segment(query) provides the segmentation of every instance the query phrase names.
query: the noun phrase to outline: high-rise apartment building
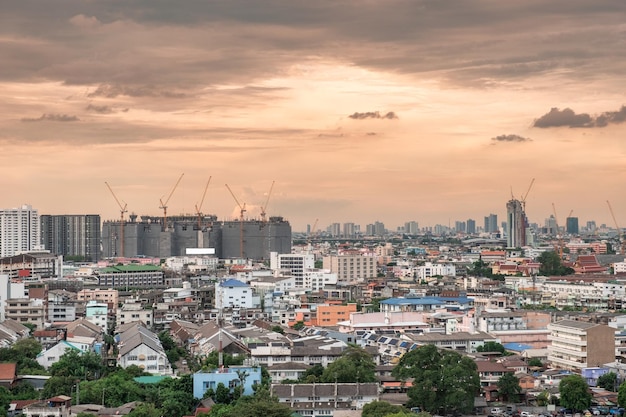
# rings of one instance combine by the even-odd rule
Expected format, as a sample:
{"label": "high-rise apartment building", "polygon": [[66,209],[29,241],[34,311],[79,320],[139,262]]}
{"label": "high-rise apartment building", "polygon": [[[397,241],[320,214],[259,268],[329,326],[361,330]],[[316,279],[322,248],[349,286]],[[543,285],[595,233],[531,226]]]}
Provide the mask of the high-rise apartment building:
{"label": "high-rise apartment building", "polygon": [[472,219],[468,219],[466,222],[466,233],[471,234],[475,234],[476,232],[476,221]]}
{"label": "high-rise apartment building", "polygon": [[484,219],[484,231],[487,233],[493,233],[498,232],[498,224],[497,215],[495,214],[490,214],[489,216],[485,216]]}
{"label": "high-rise apartment building", "polygon": [[344,223],[343,226],[343,237],[346,238],[354,238],[356,235],[356,231],[355,224],[350,222],[348,223]]}
{"label": "high-rise apartment building", "polygon": [[20,208],[0,209],[0,257],[9,257],[21,252],[36,250],[41,248],[40,239],[40,228],[38,211],[29,205],[22,205]]}
{"label": "high-rise apartment building", "polygon": [[416,235],[418,232],[418,223],[415,221],[410,221],[405,223],[404,228],[404,233],[412,235]]}
{"label": "high-rise apartment building", "polygon": [[44,248],[54,254],[77,258],[90,261],[98,261],[100,258],[101,228],[100,215],[41,215],[41,242]]}
{"label": "high-rise apartment building", "polygon": [[522,203],[516,199],[509,200],[506,205],[507,211],[507,247],[522,247],[527,245],[527,239],[526,234],[528,222]]}

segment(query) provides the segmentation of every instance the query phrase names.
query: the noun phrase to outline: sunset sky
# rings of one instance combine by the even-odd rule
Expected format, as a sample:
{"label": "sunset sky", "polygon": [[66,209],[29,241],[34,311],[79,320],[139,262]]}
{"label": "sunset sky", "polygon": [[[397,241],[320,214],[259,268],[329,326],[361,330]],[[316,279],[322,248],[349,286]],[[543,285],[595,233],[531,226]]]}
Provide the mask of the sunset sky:
{"label": "sunset sky", "polygon": [[227,220],[239,212],[226,184],[254,218],[275,181],[267,212],[290,220],[295,231],[318,219],[320,228],[332,222],[383,223],[390,229],[414,219],[423,227],[473,218],[482,226],[484,216],[494,212],[504,221],[506,200],[523,195],[535,177],[526,205],[529,221],[543,224],[555,204],[560,225],[571,210],[583,225],[588,219],[614,226],[606,201],[610,200],[621,227],[626,226],[626,8],[624,0],[482,1],[406,0],[246,0],[109,0],[3,1],[0,11],[0,208],[31,204],[43,214],[101,214],[105,220],[119,218],[119,209],[104,182],[137,214],[161,215],[159,199],[166,199],[181,174],[185,174],[169,202],[168,214],[191,213],[200,201],[207,180],[212,177],[202,210]]}

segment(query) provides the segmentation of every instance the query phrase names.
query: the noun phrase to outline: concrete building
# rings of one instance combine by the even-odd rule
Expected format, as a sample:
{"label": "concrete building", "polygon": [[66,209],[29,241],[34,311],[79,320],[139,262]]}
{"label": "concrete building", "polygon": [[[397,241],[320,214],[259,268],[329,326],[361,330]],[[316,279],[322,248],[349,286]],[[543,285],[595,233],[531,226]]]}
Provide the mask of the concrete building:
{"label": "concrete building", "polygon": [[118,290],[110,288],[108,289],[84,289],[80,290],[77,294],[77,300],[87,302],[92,301],[96,301],[108,304],[112,311],[116,311],[118,305],[119,295]]}
{"label": "concrete building", "polygon": [[85,318],[91,322],[97,325],[103,329],[103,333],[108,333],[108,304],[103,302],[99,302],[94,300],[87,301],[85,308]]}
{"label": "concrete building", "polygon": [[579,232],[579,221],[578,217],[567,217],[566,220],[566,232],[569,234],[577,235]]}
{"label": "concrete building", "polygon": [[548,325],[550,343],[548,347],[548,360],[553,367],[561,368],[579,372],[584,368],[601,366],[606,363],[614,362],[616,354],[615,329],[606,325],[570,320],[562,320]]}
{"label": "concrete building", "polygon": [[39,217],[38,211],[29,205],[22,205],[21,207],[8,209],[0,209],[0,257],[10,257],[20,253],[41,249],[41,241]]}
{"label": "concrete building", "polygon": [[323,268],[333,273],[337,274],[337,280],[341,282],[362,282],[377,276],[377,260],[375,256],[353,255],[331,255],[323,258]]}
{"label": "concrete building", "polygon": [[326,417],[337,415],[338,410],[360,410],[368,403],[380,400],[379,383],[317,383],[313,384],[272,384],[270,390],[271,394],[278,398],[279,403],[287,405],[296,413],[312,417]]}
{"label": "concrete building", "polygon": [[[206,216],[201,229],[198,228],[198,220],[196,216],[168,216],[168,228],[164,230],[161,217],[144,216],[138,221],[136,216],[130,216],[130,220],[124,223],[124,257],[141,256],[164,258],[175,256],[186,256],[188,248],[215,248],[215,257],[225,259],[241,258],[248,259],[269,259],[270,252],[291,253],[291,225],[281,217],[274,216],[265,221],[254,220],[236,221],[217,221],[216,216]],[[121,230],[119,221],[105,221],[102,226],[102,236],[103,258],[121,256]]]}
{"label": "concrete building", "polygon": [[43,299],[16,298],[6,300],[6,307],[5,316],[7,319],[11,319],[23,324],[29,323],[35,326],[36,329],[42,329],[46,320],[46,304]]}
{"label": "concrete building", "polygon": [[98,286],[109,288],[131,289],[134,288],[147,288],[162,287],[164,284],[164,274],[161,268],[155,265],[148,265],[128,264],[126,265],[119,265],[103,268],[96,272],[95,275],[98,281]]}
{"label": "concrete building", "polygon": [[62,257],[48,253],[40,252],[32,252],[30,253],[22,254],[6,257],[0,259],[0,274],[7,274],[10,279],[31,280],[36,280],[48,278],[59,278],[62,273]]}
{"label": "concrete building", "polygon": [[128,300],[117,310],[116,328],[119,328],[123,325],[135,322],[140,322],[147,326],[153,326],[153,309],[148,307],[146,308],[137,300]]}
{"label": "concrete building", "polygon": [[8,299],[28,297],[28,292],[26,291],[24,283],[20,280],[11,280],[8,274],[0,274],[0,322],[5,321],[6,300]]}
{"label": "concrete building", "polygon": [[253,291],[249,284],[234,279],[228,279],[221,282],[217,282],[215,285],[215,308],[219,310],[225,308],[252,308],[261,304],[258,297],[254,297]]}
{"label": "concrete building", "polygon": [[528,222],[522,202],[513,198],[512,200],[508,201],[506,205],[507,211],[507,227],[506,231],[507,239],[507,247],[514,248],[527,246],[527,234]]}
{"label": "concrete building", "polygon": [[499,231],[497,216],[496,214],[490,214],[489,216],[485,216],[484,219],[484,231],[487,233],[495,233]]}
{"label": "concrete building", "polygon": [[349,303],[345,305],[317,305],[317,313],[314,322],[314,326],[325,327],[332,327],[337,326],[338,323],[349,319],[351,314],[357,312],[357,307],[356,303]]}
{"label": "concrete building", "polygon": [[70,257],[82,260],[95,262],[100,259],[101,229],[100,215],[40,215],[41,238],[41,242],[45,250],[57,255],[63,255],[66,259]]}

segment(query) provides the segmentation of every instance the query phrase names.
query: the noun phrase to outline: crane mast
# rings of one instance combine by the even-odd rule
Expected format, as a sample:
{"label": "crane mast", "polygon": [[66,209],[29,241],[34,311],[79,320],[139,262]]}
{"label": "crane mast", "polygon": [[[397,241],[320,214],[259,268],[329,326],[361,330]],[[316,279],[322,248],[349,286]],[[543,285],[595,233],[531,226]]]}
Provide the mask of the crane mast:
{"label": "crane mast", "polygon": [[162,230],[165,231],[168,229],[167,224],[167,210],[168,206],[167,205],[174,192],[182,179],[184,175],[184,173],[182,173],[178,180],[172,189],[164,203],[161,197],[160,201],[159,199],[161,206],[160,204],[159,208],[163,209],[163,221]]}
{"label": "crane mast", "polygon": [[124,250],[124,215],[127,211],[127,204],[122,205],[113,191],[109,184],[105,180],[105,183],[110,192],[118,205],[120,209],[120,230],[119,234],[120,240],[120,251],[121,257],[125,257]]}
{"label": "crane mast", "polygon": [[240,210],[239,223],[240,221],[240,258],[243,259],[244,257],[244,228],[243,224],[244,220],[244,214],[246,211],[246,203],[241,204],[236,197],[229,186],[225,184],[231,195],[238,206]]}
{"label": "crane mast", "polygon": [[268,205],[273,189],[275,182],[276,181],[272,181],[272,183],[266,199],[264,204],[261,208],[261,214],[260,212],[262,222],[266,222],[266,209]]}
{"label": "crane mast", "polygon": [[621,255],[625,254],[626,250],[626,242],[623,237],[622,234],[621,229],[619,226],[613,210],[609,200],[607,200],[607,204],[609,208],[611,216],[617,229],[617,235],[618,241],[620,245],[620,249],[619,250]]}

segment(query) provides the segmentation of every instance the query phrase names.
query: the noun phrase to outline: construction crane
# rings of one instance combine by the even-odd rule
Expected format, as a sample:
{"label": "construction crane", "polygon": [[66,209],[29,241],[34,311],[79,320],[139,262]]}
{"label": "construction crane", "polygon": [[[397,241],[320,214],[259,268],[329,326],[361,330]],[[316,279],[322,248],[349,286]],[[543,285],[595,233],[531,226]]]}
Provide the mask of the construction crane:
{"label": "construction crane", "polygon": [[525,209],[526,199],[535,181],[535,178],[533,178],[526,192],[523,196],[520,201],[521,202],[523,211],[525,212]]}
{"label": "construction crane", "polygon": [[127,211],[127,204],[122,205],[113,191],[109,184],[105,180],[105,183],[120,209],[120,231],[119,235],[120,239],[120,251],[121,257],[124,257],[124,215]]}
{"label": "construction crane", "polygon": [[552,203],[553,210],[555,221],[556,230],[558,242],[558,248],[559,258],[562,262],[563,256],[563,247],[562,236],[560,232],[558,219],[556,211],[555,205],[556,204]]}
{"label": "construction crane", "polygon": [[607,204],[609,208],[611,215],[617,230],[617,235],[618,241],[620,245],[619,253],[623,256],[626,252],[626,242],[623,237],[622,234],[621,229],[619,226],[613,210],[609,200],[606,200]]}
{"label": "construction crane", "polygon": [[266,209],[269,202],[270,197],[275,183],[275,181],[272,181],[272,185],[271,186],[264,204],[261,208],[261,214],[260,212],[262,222],[266,223]]}
{"label": "construction crane", "polygon": [[184,173],[182,173],[178,180],[172,189],[164,203],[161,197],[160,201],[159,199],[161,206],[160,204],[159,208],[163,209],[163,222],[162,229],[163,231],[167,230],[167,210],[168,206],[167,205],[169,201],[184,175]]}
{"label": "construction crane", "polygon": [[198,230],[202,230],[202,224],[201,226],[202,218],[202,214],[201,209],[203,205],[204,200],[212,177],[210,176],[207,182],[199,205],[197,204],[196,203],[195,208],[197,216],[197,224]]}
{"label": "construction crane", "polygon": [[239,218],[240,224],[240,258],[243,259],[244,257],[244,228],[243,224],[244,220],[244,214],[246,211],[246,204],[240,204],[238,200],[228,185],[229,184],[225,184],[231,195],[240,209],[240,214]]}

